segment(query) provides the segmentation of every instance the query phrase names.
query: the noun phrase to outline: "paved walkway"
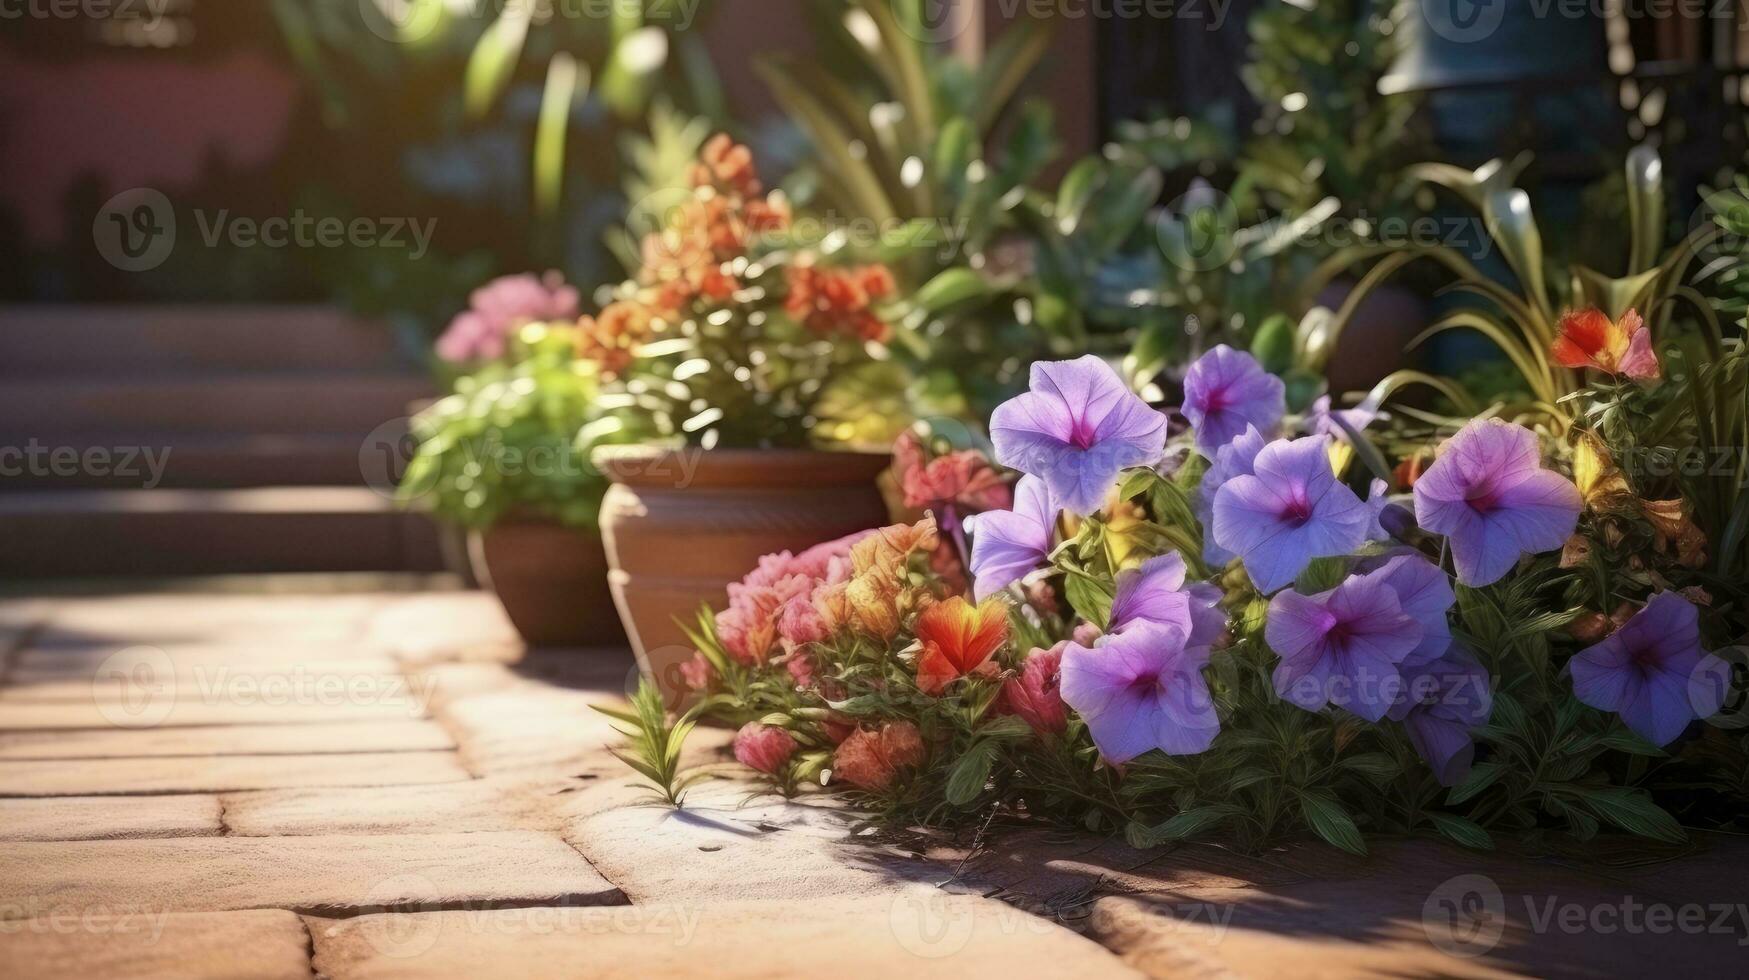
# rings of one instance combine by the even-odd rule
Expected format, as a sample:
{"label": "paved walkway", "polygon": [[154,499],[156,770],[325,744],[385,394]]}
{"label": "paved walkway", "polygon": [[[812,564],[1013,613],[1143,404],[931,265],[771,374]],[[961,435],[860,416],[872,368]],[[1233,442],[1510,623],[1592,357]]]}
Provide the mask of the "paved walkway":
{"label": "paved walkway", "polygon": [[[824,798],[797,804],[759,795],[727,765],[678,813],[652,806],[607,749],[617,738],[588,705],[623,696],[633,664],[622,650],[523,653],[485,596],[447,595],[159,596],[0,602],[0,976],[284,978],[596,976],[1117,976],[1594,975],[1732,970],[1745,954],[1748,848],[1721,837],[1647,863],[1647,848],[1596,844],[1586,865],[1553,854],[1474,855],[1426,842],[1388,842],[1364,862],[1309,845],[1253,858],[1203,846],[1142,853],[1102,838],[1033,831],[993,835],[970,852],[961,842],[868,827]],[[722,764],[727,732],[697,732],[689,762]]]}

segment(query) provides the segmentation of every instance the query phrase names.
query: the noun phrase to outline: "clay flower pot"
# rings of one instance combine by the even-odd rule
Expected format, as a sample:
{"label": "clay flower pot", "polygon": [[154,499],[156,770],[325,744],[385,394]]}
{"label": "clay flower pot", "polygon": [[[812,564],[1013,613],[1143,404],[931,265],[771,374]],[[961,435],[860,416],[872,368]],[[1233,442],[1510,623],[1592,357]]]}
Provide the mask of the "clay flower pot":
{"label": "clay flower pot", "polygon": [[[1427,307],[1412,290],[1393,282],[1376,288],[1358,306],[1325,367],[1330,392],[1335,395],[1353,391],[1366,391],[1392,372],[1410,366],[1411,353],[1406,347],[1429,324]],[[1318,293],[1315,303],[1333,310],[1340,309],[1356,285],[1348,280],[1337,280]]]}
{"label": "clay flower pot", "polygon": [[535,647],[588,647],[619,646],[625,639],[607,582],[607,563],[601,540],[587,531],[536,518],[513,518],[469,535],[469,552],[478,579],[497,595],[514,627],[528,645]]}
{"label": "clay flower pot", "polygon": [[702,603],[719,609],[726,603],[726,586],[750,573],[762,555],[785,550],[798,552],[819,543],[887,523],[887,511],[875,479],[891,463],[889,454],[835,453],[800,450],[673,450],[617,445],[597,450],[594,463],[612,482],[601,509],[602,534],[611,568],[609,583],[642,671],[660,685],[672,705],[685,697],[678,667],[692,658],[694,648],[676,621],[694,624]]}

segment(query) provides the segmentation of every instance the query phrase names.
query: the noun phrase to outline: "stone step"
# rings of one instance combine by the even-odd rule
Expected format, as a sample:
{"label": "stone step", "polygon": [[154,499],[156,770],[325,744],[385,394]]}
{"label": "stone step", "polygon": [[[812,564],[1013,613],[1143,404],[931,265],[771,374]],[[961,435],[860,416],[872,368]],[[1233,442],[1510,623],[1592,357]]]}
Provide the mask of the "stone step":
{"label": "stone step", "polygon": [[198,794],[288,788],[410,785],[468,780],[469,776],[450,751],[311,755],[120,758],[96,760],[0,761],[0,797],[95,796],[126,794]]}
{"label": "stone step", "polygon": [[94,490],[0,494],[0,567],[16,577],[208,575],[257,572],[438,571],[444,567],[436,526],[424,515],[399,511],[392,500],[365,487],[272,487],[222,490]]}
{"label": "stone step", "polygon": [[142,379],[136,377],[49,379],[34,376],[7,379],[0,387],[0,446],[20,447],[55,433],[276,434],[329,433],[364,435],[407,416],[408,404],[432,395],[432,382],[416,373],[352,373],[188,376]]}
{"label": "stone step", "polygon": [[459,834],[384,836],[237,837],[9,843],[0,849],[0,919],[25,918],[33,905],[48,904],[69,913],[121,906],[168,912],[280,908],[304,912],[352,914],[393,910],[625,904],[625,897],[561,839],[537,832],[490,832]]}
{"label": "stone step", "polygon": [[0,305],[0,374],[40,377],[46,374],[86,375],[104,373],[136,377],[143,372],[217,370],[325,370],[393,367],[402,362],[388,324],[356,318],[336,308],[321,306],[152,306]]}
{"label": "stone step", "polygon": [[[370,440],[359,434],[204,434],[120,431],[101,433],[40,433],[6,443],[0,450],[0,492],[83,489],[225,488],[263,486],[353,486],[380,479],[385,466],[369,451]],[[392,446],[406,429],[396,425],[374,438]]]}

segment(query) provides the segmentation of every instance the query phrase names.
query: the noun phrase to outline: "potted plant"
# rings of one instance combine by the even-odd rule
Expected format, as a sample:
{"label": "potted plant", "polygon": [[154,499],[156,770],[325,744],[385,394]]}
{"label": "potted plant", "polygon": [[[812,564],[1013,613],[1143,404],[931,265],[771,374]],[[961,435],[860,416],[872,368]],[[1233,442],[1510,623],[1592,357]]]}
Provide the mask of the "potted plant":
{"label": "potted plant", "polygon": [[412,428],[418,444],[399,489],[402,501],[423,503],[441,519],[468,530],[468,552],[477,578],[497,595],[522,638],[532,646],[600,646],[621,643],[623,636],[606,583],[607,566],[595,520],[606,483],[588,457],[603,427],[595,425],[599,380],[593,363],[575,357],[576,331],[572,325],[532,323],[522,326],[500,355],[458,378],[454,392],[415,417]]}
{"label": "potted plant", "polygon": [[[882,363],[893,328],[881,313],[897,287],[885,265],[845,263],[842,251],[808,245],[795,235],[786,198],[764,192],[747,149],[720,135],[709,142],[686,180],[642,237],[635,278],[608,292],[603,310],[578,324],[578,351],[608,378],[600,406],[619,420],[618,439],[637,443],[597,449],[595,461],[612,484],[601,506],[601,525],[614,597],[642,669],[671,695],[682,691],[678,669],[694,652],[681,627],[763,554],[804,548],[882,522],[886,509],[874,480],[889,463],[889,454],[856,451],[860,445],[890,445],[893,421],[867,409],[873,385],[892,389],[897,369]],[[857,411],[839,420],[833,405],[851,405]]]}

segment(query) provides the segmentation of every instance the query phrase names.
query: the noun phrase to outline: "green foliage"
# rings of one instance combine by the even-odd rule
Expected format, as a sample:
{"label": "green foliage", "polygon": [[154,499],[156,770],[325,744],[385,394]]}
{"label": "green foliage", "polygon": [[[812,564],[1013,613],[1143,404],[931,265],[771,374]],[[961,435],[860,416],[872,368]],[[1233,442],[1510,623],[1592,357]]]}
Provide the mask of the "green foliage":
{"label": "green foliage", "polygon": [[670,723],[660,687],[647,679],[642,679],[638,689],[630,699],[630,711],[601,705],[592,706],[594,710],[618,722],[615,729],[629,740],[625,748],[611,750],[615,756],[647,780],[656,801],[677,809],[683,807],[686,790],[708,774],[696,770],[684,771],[680,768],[680,758],[686,741],[696,724],[698,709],[691,710]]}
{"label": "green foliage", "polygon": [[606,480],[590,462],[589,453],[596,445],[630,441],[634,434],[614,419],[603,419],[598,404],[598,384],[592,367],[574,359],[571,331],[558,325],[534,325],[523,329],[510,360],[495,362],[457,380],[454,393],[414,418],[412,427],[417,446],[398,490],[403,503],[428,507],[437,517],[477,530],[519,514],[554,519],[571,527],[594,530]]}

